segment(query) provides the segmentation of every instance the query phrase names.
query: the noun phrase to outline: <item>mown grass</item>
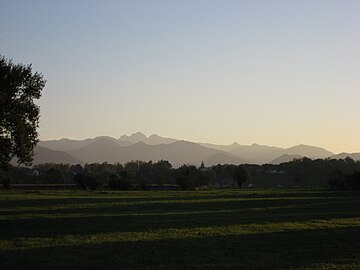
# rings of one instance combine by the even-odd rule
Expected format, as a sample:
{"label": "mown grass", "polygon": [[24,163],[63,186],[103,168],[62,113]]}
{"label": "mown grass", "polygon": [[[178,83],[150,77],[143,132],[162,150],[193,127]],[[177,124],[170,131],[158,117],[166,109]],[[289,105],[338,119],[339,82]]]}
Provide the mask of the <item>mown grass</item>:
{"label": "mown grass", "polygon": [[0,269],[360,269],[360,193],[352,192],[336,192],[325,190],[277,190],[216,190],[196,192],[166,191],[97,192],[83,191],[0,191]]}

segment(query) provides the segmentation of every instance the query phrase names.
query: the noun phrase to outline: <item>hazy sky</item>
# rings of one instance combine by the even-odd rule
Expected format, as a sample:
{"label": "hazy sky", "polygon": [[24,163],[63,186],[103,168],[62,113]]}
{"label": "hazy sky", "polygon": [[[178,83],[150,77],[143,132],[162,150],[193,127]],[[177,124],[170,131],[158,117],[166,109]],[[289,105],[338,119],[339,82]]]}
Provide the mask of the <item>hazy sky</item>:
{"label": "hazy sky", "polygon": [[303,0],[249,1],[212,0],[114,1],[60,1],[0,0],[0,53],[16,62],[32,63],[35,70],[42,72],[48,81],[40,102],[41,110],[40,139],[95,137],[99,135],[120,136],[138,131],[189,140],[225,144],[237,141],[242,144],[258,143],[285,147],[302,143],[321,146],[333,151],[360,151],[360,1]]}

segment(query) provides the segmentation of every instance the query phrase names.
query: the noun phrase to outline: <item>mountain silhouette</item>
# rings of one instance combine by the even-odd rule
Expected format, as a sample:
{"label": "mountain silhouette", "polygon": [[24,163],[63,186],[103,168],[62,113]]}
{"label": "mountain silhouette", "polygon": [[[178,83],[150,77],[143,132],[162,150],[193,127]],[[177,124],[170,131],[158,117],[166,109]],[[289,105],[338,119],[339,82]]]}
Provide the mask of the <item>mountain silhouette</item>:
{"label": "mountain silhouette", "polygon": [[301,144],[296,146],[285,149],[284,153],[290,155],[300,155],[305,156],[312,159],[321,158],[325,158],[330,157],[335,154],[331,152],[326,150],[326,149],[319,147],[312,146],[306,145]]}
{"label": "mountain silhouette", "polygon": [[38,147],[44,147],[49,150],[58,151],[62,153],[63,158],[59,158],[60,153],[52,153],[58,157],[51,159],[48,152],[39,151],[35,156],[36,159],[45,161],[56,160],[69,160],[71,164],[78,163],[107,162],[112,163],[116,162],[125,163],[132,160],[155,161],[162,159],[167,160],[172,163],[175,167],[185,164],[192,164],[197,165],[204,161],[206,166],[228,163],[236,164],[249,163],[255,164],[276,163],[288,161],[305,156],[313,159],[318,158],[336,157],[343,158],[349,155],[359,159],[357,153],[350,154],[344,153],[337,155],[320,147],[305,145],[299,145],[288,148],[284,148],[257,144],[247,145],[242,145],[236,142],[229,145],[220,145],[205,143],[197,143],[169,138],[162,137],[158,135],[154,134],[148,137],[140,131],[129,136],[124,135],[117,139],[107,136],[102,136],[80,140],[63,139],[39,142]]}
{"label": "mountain silhouette", "polygon": [[154,162],[162,159],[167,160],[175,167],[188,163],[198,165],[202,161],[215,154],[229,155],[228,153],[214,149],[204,147],[196,143],[184,141],[179,141],[169,144],[149,145],[143,142],[139,142],[128,146],[121,146],[109,139],[101,139],[103,140],[98,140],[79,149],[69,152],[73,156],[87,163],[96,162],[104,162],[115,163],[113,162],[125,163],[132,160],[154,161]]}
{"label": "mountain silhouette", "polygon": [[124,140],[118,140],[109,136],[101,136],[91,139],[77,140],[67,139],[65,138],[57,140],[41,141],[37,144],[40,146],[45,147],[52,150],[63,151],[71,151],[79,149],[96,141],[104,139],[110,140],[116,142],[118,145],[123,146],[127,146],[132,144],[131,142]]}
{"label": "mountain silhouette", "polygon": [[277,159],[282,160],[286,160],[286,156],[292,160],[294,156],[295,157],[301,157],[305,156],[313,159],[320,158],[326,158],[331,156],[335,153],[330,152],[325,149],[318,147],[306,145],[298,145],[293,147],[287,148],[283,148],[263,145],[253,144],[249,146],[242,145],[235,149],[230,152],[247,158],[254,161],[255,164],[273,163],[274,161],[278,162]]}
{"label": "mountain silhouette", "polygon": [[135,133],[129,136],[125,135],[121,136],[119,139],[119,141],[128,141],[132,143],[136,143],[147,140],[147,139],[146,135],[142,134],[144,133],[138,132],[136,133]]}
{"label": "mountain silhouette", "polygon": [[169,144],[178,141],[177,139],[168,138],[162,137],[158,135],[154,134],[148,137],[142,133],[140,131],[129,136],[125,135],[121,136],[119,139],[120,143],[121,141],[125,141],[133,143],[143,142],[149,145]]}
{"label": "mountain silhouette", "polygon": [[236,149],[240,146],[240,144],[236,142],[233,143],[229,145],[219,145],[207,143],[197,143],[205,147],[227,152],[231,152]]}
{"label": "mountain silhouette", "polygon": [[248,163],[253,163],[253,162],[241,158],[234,155],[235,154],[227,153],[217,153],[213,155],[204,160],[206,166],[210,166],[220,164],[231,164],[238,165]]}
{"label": "mountain silhouette", "polygon": [[355,161],[360,160],[360,153],[349,153],[344,152],[340,153],[336,155],[331,156],[331,158],[336,159],[346,159],[344,158],[349,157],[355,160]]}
{"label": "mountain silhouette", "polygon": [[90,163],[99,162],[97,163],[108,162],[113,163],[118,162],[119,153],[122,148],[116,141],[106,138],[101,138],[94,141],[78,149],[68,152],[69,154],[82,161],[86,163]]}
{"label": "mountain silhouette", "polygon": [[268,163],[272,164],[276,164],[274,165],[280,164],[282,163],[291,161],[295,159],[299,159],[303,157],[303,156],[295,154],[291,155],[287,154],[284,154],[279,157],[275,159]]}
{"label": "mountain silhouette", "polygon": [[253,144],[251,145],[241,145],[231,151],[231,153],[236,154],[236,155],[245,157],[248,159],[252,160],[254,163],[259,164],[268,163],[274,159],[284,154],[284,152],[283,154],[284,149],[279,147],[268,146],[264,145]]}
{"label": "mountain silhouette", "polygon": [[[36,146],[34,150],[34,156],[32,164],[35,165],[47,163],[51,163],[76,164],[80,164],[83,162],[82,161],[70,155],[70,154],[63,151],[59,151],[53,150],[40,146]],[[11,163],[15,164],[17,162],[15,161]]]}

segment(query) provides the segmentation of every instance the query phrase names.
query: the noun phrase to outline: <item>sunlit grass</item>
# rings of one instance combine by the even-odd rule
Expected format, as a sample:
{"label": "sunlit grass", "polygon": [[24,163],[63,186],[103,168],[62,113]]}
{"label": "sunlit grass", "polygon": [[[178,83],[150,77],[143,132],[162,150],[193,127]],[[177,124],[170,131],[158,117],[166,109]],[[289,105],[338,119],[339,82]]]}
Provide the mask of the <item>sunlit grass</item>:
{"label": "sunlit grass", "polygon": [[351,219],[315,220],[311,220],[304,222],[281,222],[283,223],[252,224],[227,226],[196,227],[189,229],[175,229],[149,230],[142,232],[103,233],[87,235],[64,235],[57,237],[50,238],[46,237],[27,237],[29,238],[19,237],[9,241],[1,241],[0,250],[28,249],[42,247],[66,246],[77,245],[91,245],[112,242],[144,241],[161,240],[208,237],[215,236],[233,236],[255,234],[260,234],[312,230],[327,230],[332,229],[358,227],[360,224],[360,218],[353,218]]}

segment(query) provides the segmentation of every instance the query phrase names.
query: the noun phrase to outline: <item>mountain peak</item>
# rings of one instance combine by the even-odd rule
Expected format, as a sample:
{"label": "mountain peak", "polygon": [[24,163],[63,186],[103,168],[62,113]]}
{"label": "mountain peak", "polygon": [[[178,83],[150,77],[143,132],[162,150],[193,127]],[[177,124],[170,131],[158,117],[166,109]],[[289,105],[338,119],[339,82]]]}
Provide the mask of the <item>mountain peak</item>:
{"label": "mountain peak", "polygon": [[162,138],[162,137],[156,134],[153,134],[148,137],[149,139],[156,138]]}
{"label": "mountain peak", "polygon": [[285,153],[290,155],[297,154],[311,158],[326,158],[331,156],[335,154],[323,148],[316,146],[307,145],[303,144],[299,144],[299,145],[288,148],[285,149]]}
{"label": "mountain peak", "polygon": [[147,138],[145,134],[144,136],[144,134],[140,132],[137,132],[130,135],[131,136],[124,135],[119,138],[120,141],[128,141],[134,143],[136,143],[140,141],[145,141]]}
{"label": "mountain peak", "polygon": [[143,135],[143,133],[139,131],[134,133],[130,136],[138,135],[145,136],[146,137],[144,133]]}
{"label": "mountain peak", "polygon": [[146,139],[147,138],[146,135],[139,131],[139,132],[134,133],[130,135],[130,138],[142,138]]}

